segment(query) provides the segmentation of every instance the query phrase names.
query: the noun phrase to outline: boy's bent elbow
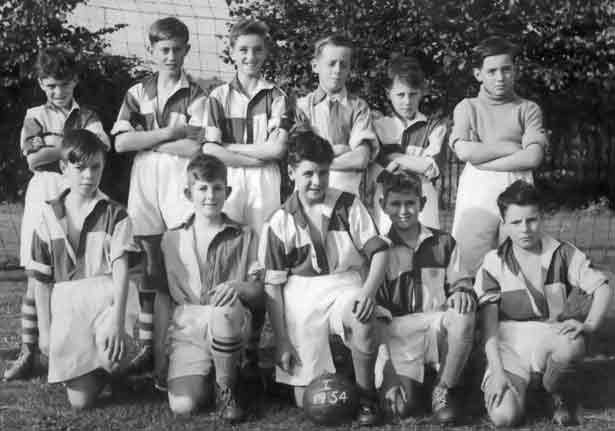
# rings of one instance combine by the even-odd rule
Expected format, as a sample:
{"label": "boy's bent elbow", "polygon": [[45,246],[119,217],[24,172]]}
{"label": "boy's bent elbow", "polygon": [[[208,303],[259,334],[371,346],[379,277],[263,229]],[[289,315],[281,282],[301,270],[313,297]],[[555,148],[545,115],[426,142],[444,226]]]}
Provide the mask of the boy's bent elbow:
{"label": "boy's bent elbow", "polygon": [[459,160],[466,162],[471,162],[471,146],[469,142],[459,140],[454,143],[454,151]]}
{"label": "boy's bent elbow", "polygon": [[129,141],[128,136],[125,136],[129,133],[121,133],[115,137],[115,148],[116,152],[121,153],[130,151],[129,145],[128,141]]}
{"label": "boy's bent elbow", "polygon": [[528,165],[528,169],[534,169],[540,166],[544,158],[544,149],[538,144],[536,144],[526,148]]}

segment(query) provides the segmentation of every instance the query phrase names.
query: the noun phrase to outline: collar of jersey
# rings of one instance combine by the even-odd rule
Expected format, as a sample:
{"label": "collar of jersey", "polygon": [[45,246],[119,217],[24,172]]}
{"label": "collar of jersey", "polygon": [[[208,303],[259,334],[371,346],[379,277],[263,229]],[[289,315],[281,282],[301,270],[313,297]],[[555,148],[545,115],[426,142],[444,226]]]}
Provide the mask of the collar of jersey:
{"label": "collar of jersey", "polygon": [[[147,77],[143,82],[143,88],[145,93],[150,99],[154,99],[157,95],[157,84],[159,73],[155,73]],[[168,98],[172,96],[181,89],[190,87],[191,80],[188,74],[182,69],[180,75],[178,82],[174,91]]]}
{"label": "collar of jersey", "polygon": [[312,104],[316,105],[326,100],[336,101],[345,106],[348,105],[348,93],[345,87],[339,92],[332,95],[328,94],[323,88],[319,86],[314,92],[313,95]]}
{"label": "collar of jersey", "polygon": [[[296,190],[287,200],[283,205],[285,211],[293,215],[298,224],[302,228],[307,228],[307,217],[304,209],[298,196],[298,192]],[[336,203],[342,193],[342,191],[332,188],[328,188],[325,193],[325,197],[322,203],[323,212],[323,216],[330,219]]]}
{"label": "collar of jersey", "polygon": [[[241,224],[235,221],[230,218],[222,211],[221,215],[223,223],[220,231],[223,231],[229,228],[236,230],[240,230],[244,227]],[[175,230],[182,229],[187,230],[191,228],[194,223],[195,217],[195,213],[191,212],[181,223],[171,228],[170,230]]]}
{"label": "collar of jersey", "polygon": [[[70,188],[67,188],[56,198],[45,202],[50,205],[57,219],[61,219],[65,217],[66,211],[65,200],[70,191]],[[108,201],[109,197],[101,191],[97,189],[94,196],[91,201],[89,205],[90,205],[88,215],[90,214],[99,202],[104,201]]]}
{"label": "collar of jersey", "polygon": [[[253,97],[257,95],[260,91],[267,90],[274,89],[275,85],[261,77],[258,81],[256,89]],[[250,98],[245,92],[240,82],[237,73],[232,80],[228,84],[231,89],[242,94],[247,97]]]}
{"label": "collar of jersey", "polygon": [[[435,235],[434,234],[433,231],[429,228],[420,223],[419,224],[419,233],[415,250],[418,250],[421,244],[427,239]],[[387,237],[394,246],[403,246],[409,248],[407,244],[401,237],[398,233],[392,225],[387,235]]]}
{"label": "collar of jersey", "polygon": [[[508,268],[514,275],[519,275],[521,269],[517,259],[514,254],[512,240],[508,236],[505,241],[497,248],[497,253]],[[547,234],[543,234],[541,238],[542,250],[540,257],[541,261],[541,265],[545,268],[549,267],[554,253],[561,244],[559,241]]]}

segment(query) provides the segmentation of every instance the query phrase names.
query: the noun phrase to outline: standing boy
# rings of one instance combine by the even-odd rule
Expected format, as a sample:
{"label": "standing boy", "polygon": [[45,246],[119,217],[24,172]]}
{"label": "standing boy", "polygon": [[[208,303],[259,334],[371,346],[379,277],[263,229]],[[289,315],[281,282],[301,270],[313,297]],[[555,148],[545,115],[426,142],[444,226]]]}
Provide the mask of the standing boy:
{"label": "standing boy", "polygon": [[227,168],[220,160],[212,156],[201,154],[192,159],[187,168],[186,196],[193,206],[193,214],[178,227],[165,233],[162,240],[162,248],[169,281],[169,288],[173,303],[172,321],[169,331],[169,357],[168,394],[171,410],[177,413],[191,413],[203,403],[211,389],[208,377],[212,372],[212,361],[219,392],[220,416],[231,422],[241,421],[245,413],[238,401],[238,375],[241,350],[249,335],[252,314],[249,309],[264,308],[263,286],[257,261],[258,238],[249,227],[238,224],[223,213],[222,208],[231,191],[227,183]]}
{"label": "standing boy", "polygon": [[337,189],[365,197],[362,185],[366,187],[365,178],[369,161],[374,161],[378,153],[378,142],[372,127],[369,107],[365,101],[347,92],[346,83],[350,73],[353,50],[353,45],[345,36],[333,35],[316,41],[312,69],[318,76],[319,85],[317,89],[297,101],[297,123],[306,125],[332,145],[334,153],[334,159],[330,168],[330,184]]}
{"label": "standing boy", "polygon": [[[389,171],[407,170],[419,174],[423,182],[422,188],[426,201],[418,218],[422,224],[432,228],[440,229],[439,210],[439,196],[434,183],[440,175],[441,151],[447,131],[446,125],[438,117],[428,117],[419,111],[419,105],[425,93],[425,75],[417,59],[409,57],[396,57],[389,62],[385,84],[388,99],[391,105],[391,113],[387,116],[374,112],[373,125],[381,145],[381,150],[378,162]],[[390,218],[383,214],[378,201],[383,196],[381,191],[376,198],[374,215],[379,228],[383,233],[390,229]]]}
{"label": "standing boy", "polygon": [[526,391],[532,373],[541,373],[543,386],[553,397],[553,420],[561,426],[577,423],[576,407],[579,382],[576,378],[579,364],[585,353],[585,339],[599,328],[608,309],[612,294],[606,275],[594,269],[585,255],[571,244],[558,241],[542,232],[542,213],[539,194],[534,186],[519,179],[501,193],[497,201],[502,216],[503,230],[509,237],[496,249],[487,254],[477,276],[474,288],[478,297],[479,311],[487,363],[487,368],[482,385],[488,414],[496,426],[515,426],[523,420],[526,402]]}
{"label": "standing boy", "polygon": [[[78,65],[73,51],[61,46],[45,48],[39,52],[36,64],[38,82],[46,97],[46,104],[27,110],[21,133],[21,149],[33,174],[26,191],[20,241],[20,261],[22,266],[26,267],[31,254],[31,246],[32,234],[45,201],[56,198],[63,190],[62,179],[58,164],[61,157],[61,143],[63,135],[70,130],[85,128],[95,133],[109,149],[110,142],[96,113],[88,108],[80,106],[74,98],[74,91],[78,81]],[[33,374],[36,364],[45,362],[39,348],[37,314],[32,282],[29,278],[27,291],[23,299],[22,310],[22,349],[19,357],[3,375],[6,380],[26,378]],[[44,339],[42,345],[48,345]]]}
{"label": "standing boy", "polygon": [[380,238],[368,212],[355,195],[328,187],[329,171],[334,155],[329,143],[309,130],[294,136],[289,145],[289,173],[295,184],[295,192],[271,217],[262,235],[259,250],[259,261],[265,264],[265,283],[268,311],[272,323],[277,349],[277,381],[295,386],[295,401],[301,406],[304,387],[322,373],[335,371],[329,346],[329,333],[338,334],[351,349],[356,381],[360,392],[359,422],[363,425],[374,425],[381,419],[374,384],[374,366],[379,342],[375,329],[375,294],[384,277],[387,243]]}
{"label": "standing boy", "polygon": [[[268,55],[269,30],[262,21],[248,19],[237,22],[230,31],[231,56],[238,73],[232,81],[214,89],[209,97],[206,124],[206,142],[202,152],[219,157],[228,167],[228,181],[231,191],[224,208],[225,212],[230,218],[248,226],[259,236],[266,219],[278,208],[281,202],[280,193],[281,180],[279,165],[286,152],[286,144],[291,123],[287,97],[282,90],[262,77],[262,66]],[[257,352],[261,330],[265,318],[264,313],[253,315],[253,333],[245,355],[244,370],[246,376],[256,377],[258,370],[258,357]]]}
{"label": "standing boy", "polygon": [[548,140],[543,126],[541,109],[535,103],[517,96],[514,90],[516,72],[514,62],[516,47],[503,38],[494,36],[482,41],[475,49],[474,77],[482,84],[478,96],[462,100],[456,107],[454,113],[454,124],[449,141],[452,148],[460,159],[466,163],[459,181],[452,232],[460,249],[461,265],[471,273],[475,273],[487,251],[497,246],[500,220],[496,203],[497,196],[518,178],[532,182],[532,170],[538,167],[543,158]]}
{"label": "standing boy", "polygon": [[439,371],[432,393],[432,409],[435,419],[441,423],[452,423],[458,419],[458,410],[451,393],[458,383],[472,348],[475,316],[475,296],[472,289],[472,280],[457,271],[454,266],[455,241],[450,234],[424,226],[417,220],[425,201],[421,190],[422,180],[417,174],[401,171],[395,174],[383,174],[383,194],[381,205],[392,224],[387,236],[392,243],[385,281],[377,294],[377,303],[391,312],[392,320],[385,328],[385,339],[391,362],[385,365],[383,388],[390,412],[402,416],[416,412],[420,397],[419,390],[423,383],[424,367],[428,365]]}
{"label": "standing boy", "polygon": [[109,373],[125,355],[127,334],[131,334],[138,311],[136,287],[128,282],[129,254],[140,251],[133,240],[131,222],[124,208],[111,200],[98,189],[104,166],[106,146],[93,132],[81,129],[65,133],[62,145],[63,157],[60,164],[66,189],[55,199],[45,203],[33,234],[32,253],[27,265],[28,274],[35,280],[35,296],[40,309],[39,322],[41,334],[48,333],[49,365],[48,382],[54,383],[64,382],[70,404],[78,409],[92,406],[105,384]]}
{"label": "standing boy", "polygon": [[158,326],[164,326],[169,317],[154,312],[155,301],[162,310],[168,309],[169,296],[164,287],[166,283],[161,256],[160,243],[161,237],[168,227],[177,225],[191,209],[183,193],[185,169],[190,157],[199,151],[204,134],[202,127],[206,97],[205,93],[182,69],[185,57],[190,50],[188,29],[184,23],[175,18],[170,17],[156,20],[149,29],[149,50],[156,72],[128,90],[112,132],[116,136],[115,145],[118,152],[137,151],[132,167],[128,203],[128,210],[134,222],[135,235],[144,250],[145,268],[145,281],[140,293],[141,311],[139,321],[139,336],[142,348],[129,367],[128,373],[139,373],[151,370],[154,364],[154,343],[156,347],[156,363],[157,373],[163,373],[163,340],[152,332]]}

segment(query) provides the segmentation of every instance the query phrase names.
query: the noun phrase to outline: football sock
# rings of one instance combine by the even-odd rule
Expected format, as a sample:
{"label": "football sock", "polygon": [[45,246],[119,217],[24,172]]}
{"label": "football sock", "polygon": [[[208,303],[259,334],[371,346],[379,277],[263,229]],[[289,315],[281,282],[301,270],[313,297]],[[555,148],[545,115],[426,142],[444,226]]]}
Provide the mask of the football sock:
{"label": "football sock", "polygon": [[214,336],[211,343],[213,360],[215,368],[216,381],[221,388],[233,387],[237,380],[237,376],[242,343],[240,338],[232,337],[224,337]]}
{"label": "football sock", "polygon": [[377,355],[377,351],[372,353],[366,353],[353,348],[352,351],[352,358],[355,374],[355,378],[357,383],[360,388],[368,392],[372,392],[375,391],[375,381],[374,372]]}
{"label": "football sock", "polygon": [[22,342],[25,348],[30,351],[34,351],[38,342],[38,321],[34,295],[29,288],[23,298],[21,310],[21,314]]}
{"label": "football sock", "polygon": [[547,361],[545,372],[543,376],[543,384],[546,390],[551,393],[562,393],[569,394],[575,391],[577,371],[577,366],[576,362],[562,362],[554,360],[551,355]]}
{"label": "football sock", "polygon": [[139,292],[140,312],[138,318],[138,326],[139,330],[138,335],[139,340],[143,346],[153,346],[153,323],[154,305],[156,293],[153,291],[147,291],[145,292]]}

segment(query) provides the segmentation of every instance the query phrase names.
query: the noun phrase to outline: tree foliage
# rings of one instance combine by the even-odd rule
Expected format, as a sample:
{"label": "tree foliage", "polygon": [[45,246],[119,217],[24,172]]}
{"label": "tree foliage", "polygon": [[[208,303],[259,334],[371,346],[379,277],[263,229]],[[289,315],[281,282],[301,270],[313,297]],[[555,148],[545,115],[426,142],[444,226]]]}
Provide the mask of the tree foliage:
{"label": "tree foliage", "polygon": [[91,31],[81,26],[68,24],[67,17],[82,0],[4,0],[0,5],[0,101],[0,134],[4,141],[0,148],[0,201],[8,199],[13,200],[21,196],[29,175],[24,158],[20,155],[18,139],[20,128],[27,108],[44,103],[44,96],[37,86],[34,66],[38,50],[44,47],[59,44],[70,46],[78,53],[81,65],[80,82],[77,88],[79,103],[93,107],[100,115],[108,128],[120,104],[124,93],[132,78],[130,72],[136,64],[136,60],[105,53],[107,44],[104,37],[122,26],[107,27],[96,31]]}
{"label": "tree foliage", "polygon": [[[612,149],[615,132],[610,124],[613,113],[612,101],[615,91],[615,3],[609,0],[337,0],[227,0],[233,17],[258,17],[270,25],[274,46],[274,54],[267,66],[267,74],[288,89],[303,93],[315,87],[317,81],[310,68],[314,41],[333,32],[344,33],[352,39],[357,47],[354,67],[349,86],[373,106],[382,109],[387,105],[384,91],[380,84],[385,73],[386,63],[392,54],[414,54],[421,59],[430,79],[431,106],[438,106],[449,112],[464,97],[476,94],[478,86],[472,75],[471,50],[481,39],[493,34],[506,35],[522,49],[519,56],[518,92],[542,105],[553,142],[545,168],[552,168],[547,174],[557,178],[577,173],[578,169],[596,171],[595,163],[608,161],[608,171],[615,163]],[[586,158],[591,147],[598,146],[592,159]],[[600,182],[610,182],[599,172]],[[566,158],[565,152],[572,152],[576,156]],[[567,142],[559,145],[560,138]]]}

